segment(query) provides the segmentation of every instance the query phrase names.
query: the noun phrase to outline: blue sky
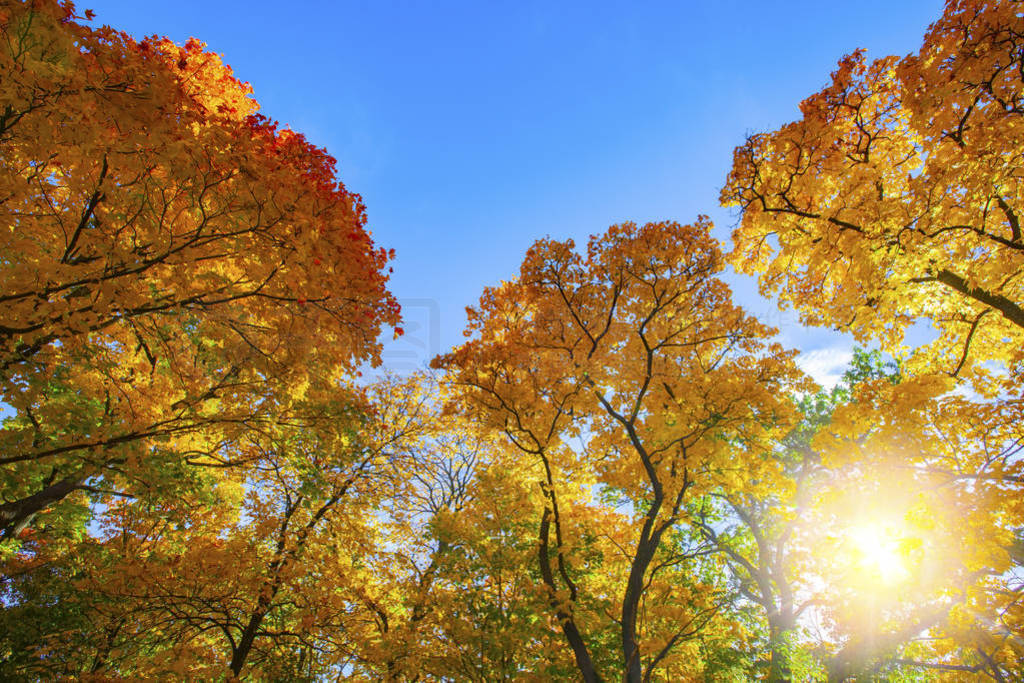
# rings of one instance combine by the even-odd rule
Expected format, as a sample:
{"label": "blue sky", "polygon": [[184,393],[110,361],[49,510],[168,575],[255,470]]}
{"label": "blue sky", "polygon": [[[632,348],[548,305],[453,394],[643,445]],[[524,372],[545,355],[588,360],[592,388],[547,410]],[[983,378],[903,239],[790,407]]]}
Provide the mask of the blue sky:
{"label": "blue sky", "polygon": [[[797,117],[799,101],[824,86],[839,57],[861,46],[874,56],[916,51],[927,25],[942,13],[940,0],[648,2],[519,2],[305,1],[291,2],[87,0],[77,7],[96,11],[96,20],[140,37],[156,33],[180,42],[194,36],[222,55],[241,79],[251,82],[264,114],[291,126],[338,158],[340,179],[364,198],[375,240],[398,251],[391,289],[406,307],[408,336],[385,347],[385,363],[401,371],[462,340],[465,306],[475,303],[483,287],[514,276],[527,247],[540,236],[584,240],[615,222],[671,219],[686,223],[702,212],[714,218],[719,239],[726,240],[736,217],[717,204],[733,151],[748,133],[771,129]],[[801,329],[794,315],[758,298],[751,282],[730,275],[738,300],[782,330],[784,343],[804,349],[807,368],[822,378],[848,355],[849,340],[826,331]]]}

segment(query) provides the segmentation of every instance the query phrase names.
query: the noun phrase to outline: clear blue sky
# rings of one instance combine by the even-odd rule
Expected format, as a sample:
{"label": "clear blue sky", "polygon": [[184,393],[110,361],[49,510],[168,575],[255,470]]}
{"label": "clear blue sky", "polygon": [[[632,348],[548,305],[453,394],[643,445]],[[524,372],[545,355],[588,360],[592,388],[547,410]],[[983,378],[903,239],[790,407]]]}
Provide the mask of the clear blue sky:
{"label": "clear blue sky", "polygon": [[[687,2],[422,1],[290,2],[86,0],[77,9],[95,9],[97,20],[137,36],[161,34],[181,43],[193,35],[224,56],[239,77],[252,83],[263,113],[302,132],[337,158],[342,181],[364,197],[376,241],[398,252],[391,289],[407,306],[409,336],[385,348],[385,361],[400,370],[462,340],[465,306],[475,303],[483,287],[514,276],[526,248],[538,237],[573,238],[579,243],[615,222],[671,219],[686,223],[702,212],[716,220],[718,238],[725,240],[736,218],[717,204],[734,147],[749,133],[773,128],[797,117],[800,100],[825,85],[839,57],[861,46],[874,56],[916,51],[927,25],[942,13],[940,0],[727,1]],[[811,352],[809,364],[829,365],[850,343],[834,334],[799,328],[794,317],[757,298],[750,283],[731,276],[739,300],[783,331],[783,341]]]}

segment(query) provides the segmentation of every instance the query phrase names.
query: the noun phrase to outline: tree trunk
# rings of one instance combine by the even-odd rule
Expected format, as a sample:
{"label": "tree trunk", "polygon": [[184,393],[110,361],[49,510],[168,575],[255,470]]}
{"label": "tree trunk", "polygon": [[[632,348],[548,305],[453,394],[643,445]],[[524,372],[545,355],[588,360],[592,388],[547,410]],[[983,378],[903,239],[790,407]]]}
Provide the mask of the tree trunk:
{"label": "tree trunk", "polygon": [[564,635],[574,653],[576,663],[585,683],[600,683],[601,680],[596,671],[585,643],[570,613],[566,612],[555,597],[556,593],[554,574],[549,553],[549,537],[552,512],[548,507],[544,509],[539,534],[538,559],[542,577],[551,597],[551,603],[554,608]]}
{"label": "tree trunk", "polygon": [[260,625],[266,613],[263,609],[258,608],[251,616],[249,621],[232,655],[230,665],[230,669],[236,677],[239,676],[241,671],[250,652]]}
{"label": "tree trunk", "polygon": [[663,523],[660,528],[655,528],[655,521],[660,511],[662,502],[660,494],[655,500],[646,516],[645,522],[631,566],[626,589],[623,600],[621,632],[622,650],[624,666],[624,680],[630,683],[643,683],[643,672],[637,636],[637,623],[639,612],[639,606],[644,590],[644,578],[659,546],[662,533],[667,527]]}
{"label": "tree trunk", "polygon": [[29,525],[37,513],[63,499],[83,484],[89,476],[89,472],[84,468],[76,473],[44,487],[41,491],[21,499],[0,505],[0,535],[4,538],[12,538],[16,536]]}
{"label": "tree trunk", "polygon": [[788,683],[793,680],[793,674],[791,666],[791,648],[792,644],[790,637],[794,630],[795,626],[793,619],[787,619],[783,614],[769,618],[769,627],[770,665],[768,676],[769,683]]}

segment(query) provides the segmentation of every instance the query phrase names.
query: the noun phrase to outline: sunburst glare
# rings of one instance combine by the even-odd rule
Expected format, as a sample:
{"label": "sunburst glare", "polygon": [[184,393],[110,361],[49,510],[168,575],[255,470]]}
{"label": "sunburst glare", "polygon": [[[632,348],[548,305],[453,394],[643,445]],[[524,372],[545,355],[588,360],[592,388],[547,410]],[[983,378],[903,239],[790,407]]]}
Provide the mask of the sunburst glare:
{"label": "sunburst glare", "polygon": [[847,533],[847,540],[857,568],[867,579],[879,579],[883,584],[891,586],[908,578],[909,571],[901,549],[902,535],[895,525],[875,522],[867,522],[852,527]]}

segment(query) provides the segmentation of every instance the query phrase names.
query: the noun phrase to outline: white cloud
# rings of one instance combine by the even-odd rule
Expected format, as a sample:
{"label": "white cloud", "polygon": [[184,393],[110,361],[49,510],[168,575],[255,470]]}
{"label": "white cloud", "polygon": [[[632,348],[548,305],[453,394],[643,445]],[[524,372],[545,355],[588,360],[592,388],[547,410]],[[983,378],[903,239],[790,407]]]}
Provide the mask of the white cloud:
{"label": "white cloud", "polygon": [[830,347],[806,352],[799,355],[796,360],[798,365],[817,382],[826,388],[834,387],[842,377],[853,357],[852,349],[848,347]]}

